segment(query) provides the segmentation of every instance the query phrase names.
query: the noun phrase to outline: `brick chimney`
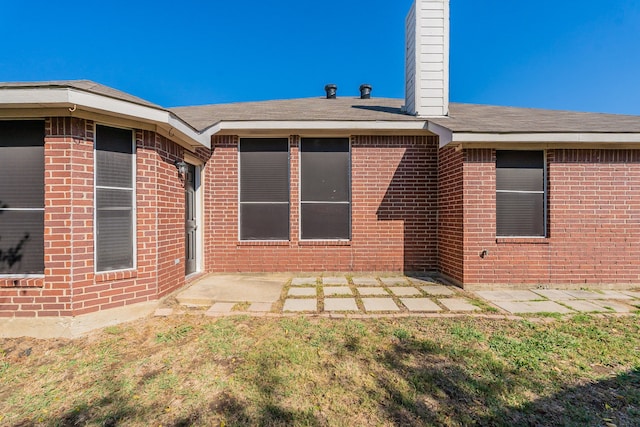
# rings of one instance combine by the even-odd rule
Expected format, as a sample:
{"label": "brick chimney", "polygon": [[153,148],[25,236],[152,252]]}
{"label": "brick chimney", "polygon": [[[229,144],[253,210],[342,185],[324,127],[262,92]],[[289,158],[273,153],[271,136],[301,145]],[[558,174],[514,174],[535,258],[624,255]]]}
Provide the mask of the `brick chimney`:
{"label": "brick chimney", "polygon": [[421,117],[440,117],[448,115],[449,93],[449,16],[449,0],[416,0],[412,6],[406,18],[406,64],[405,108],[407,113]]}

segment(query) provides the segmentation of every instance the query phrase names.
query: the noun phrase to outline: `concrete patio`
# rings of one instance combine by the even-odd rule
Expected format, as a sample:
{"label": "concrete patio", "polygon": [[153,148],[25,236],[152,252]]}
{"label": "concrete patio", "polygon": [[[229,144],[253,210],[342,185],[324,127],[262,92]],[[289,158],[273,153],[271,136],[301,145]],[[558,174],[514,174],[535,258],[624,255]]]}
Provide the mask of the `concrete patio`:
{"label": "concrete patio", "polygon": [[[391,316],[395,315],[496,313],[510,315],[545,313],[550,314],[566,314],[586,312],[601,313],[630,313],[640,309],[640,291],[532,289],[528,290],[497,290],[469,292],[448,284],[434,277],[416,277],[373,275],[362,276],[340,275],[242,274],[213,274],[202,278],[175,296],[181,306],[207,308],[206,314],[212,316],[246,313],[278,314],[297,313],[313,315],[330,314]],[[168,315],[174,310],[168,309],[158,310],[158,315]]]}

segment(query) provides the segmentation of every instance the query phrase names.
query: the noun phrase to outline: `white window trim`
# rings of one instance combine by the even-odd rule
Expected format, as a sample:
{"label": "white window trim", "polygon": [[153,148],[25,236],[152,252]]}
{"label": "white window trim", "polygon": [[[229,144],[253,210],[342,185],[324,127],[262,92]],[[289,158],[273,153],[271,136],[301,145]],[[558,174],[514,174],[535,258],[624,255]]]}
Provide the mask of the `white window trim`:
{"label": "white window trim", "polygon": [[[94,213],[93,217],[94,225],[93,229],[94,235],[94,270],[96,274],[104,274],[121,272],[126,271],[137,271],[137,182],[136,178],[137,174],[137,153],[136,134],[135,129],[127,128],[104,123],[94,122],[93,160],[94,166],[93,181],[94,179]],[[122,269],[108,270],[98,270],[97,244],[98,240],[97,229],[98,225],[97,220],[97,188],[104,189],[131,190],[132,194],[132,241],[133,249],[132,253],[133,259],[132,267]],[[100,186],[97,185],[97,163],[96,158],[97,129],[98,125],[131,131],[132,137],[132,175],[131,180],[133,188]]]}

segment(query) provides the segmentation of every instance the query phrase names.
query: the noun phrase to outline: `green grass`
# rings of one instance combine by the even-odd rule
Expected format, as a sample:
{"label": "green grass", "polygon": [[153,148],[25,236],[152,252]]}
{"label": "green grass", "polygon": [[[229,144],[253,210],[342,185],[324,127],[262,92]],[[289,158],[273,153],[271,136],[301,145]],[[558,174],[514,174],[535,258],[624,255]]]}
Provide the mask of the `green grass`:
{"label": "green grass", "polygon": [[468,301],[473,305],[480,308],[483,312],[492,313],[499,313],[499,311],[497,308],[490,305],[484,301],[478,299],[472,298]]}
{"label": "green grass", "polygon": [[148,426],[240,426],[244,425],[293,426],[355,425],[359,426],[432,425],[554,425],[597,426],[610,422],[619,426],[640,424],[640,326],[637,316],[609,317],[580,314],[570,317],[540,321],[467,318],[441,319],[410,318],[349,320],[300,317],[271,318],[231,317],[216,320],[194,315],[156,318],[110,328],[78,340],[0,339],[0,426]]}
{"label": "green grass", "polygon": [[179,325],[165,332],[160,332],[156,334],[156,341],[159,343],[167,343],[181,340],[186,337],[193,328],[191,325]]}

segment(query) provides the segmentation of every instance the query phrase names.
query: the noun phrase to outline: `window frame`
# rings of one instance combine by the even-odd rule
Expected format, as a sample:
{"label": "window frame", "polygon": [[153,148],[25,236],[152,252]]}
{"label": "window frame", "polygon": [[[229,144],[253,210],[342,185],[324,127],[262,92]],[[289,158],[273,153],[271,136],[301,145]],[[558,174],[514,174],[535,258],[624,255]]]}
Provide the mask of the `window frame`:
{"label": "window frame", "polygon": [[[496,220],[496,238],[501,239],[544,239],[548,238],[548,206],[547,161],[547,150],[541,149],[522,148],[520,149],[496,149],[495,154],[496,186],[495,194],[496,196],[495,202]],[[497,196],[499,193],[508,194],[542,194],[543,202],[542,212],[543,216],[543,235],[500,235],[497,228],[497,221],[498,203]],[[497,162],[497,153],[501,151],[516,151],[541,152],[543,165],[542,170],[543,174],[542,179],[543,183],[543,187],[542,191],[534,191],[500,190],[497,189],[497,173],[498,169]]]}
{"label": "window frame", "polygon": [[[120,126],[116,126],[109,124],[94,122],[94,128],[93,155],[94,171],[93,177],[94,185],[94,212],[93,216],[94,224],[94,270],[96,274],[105,274],[126,271],[137,270],[137,166],[137,152],[136,133],[134,129]],[[131,241],[132,247],[132,266],[123,268],[102,270],[98,270],[98,188],[110,190],[131,190],[132,204],[132,237]],[[98,126],[130,131],[132,138],[131,144],[132,149],[131,158],[132,163],[131,178],[132,188],[101,186],[98,185],[98,173],[97,158]]]}
{"label": "window frame", "polygon": [[[250,137],[242,137],[238,139],[237,159],[238,169],[238,186],[237,201],[238,205],[237,222],[237,237],[239,242],[246,243],[266,243],[291,242],[291,145],[291,137],[281,137],[267,136],[263,137],[255,136]],[[241,145],[243,140],[267,140],[265,139],[282,140],[286,140],[287,144],[287,200],[286,204],[288,209],[287,220],[287,239],[242,239],[242,204],[257,204],[284,205],[286,202],[242,202],[242,155]]]}
{"label": "window frame", "polygon": [[[338,136],[330,137],[324,136],[307,136],[299,138],[298,161],[298,237],[300,242],[351,242],[353,238],[352,222],[353,214],[352,208],[353,202],[353,196],[352,157],[352,137]],[[338,140],[346,140],[348,145],[348,165],[347,169],[348,185],[348,201],[344,202],[329,202],[323,201],[319,202],[315,201],[307,202],[303,201],[303,193],[302,189],[303,183],[302,147],[305,140],[319,140],[317,139]],[[314,238],[308,239],[303,237],[303,203],[313,204],[318,203],[348,205],[348,238]]]}
{"label": "window frame", "polygon": [[45,253],[44,253],[46,238],[45,232],[46,195],[46,187],[45,183],[46,179],[46,136],[47,138],[45,120],[38,118],[19,118],[15,119],[2,119],[3,122],[41,122],[43,135],[42,146],[44,153],[42,167],[42,171],[43,179],[42,183],[44,195],[42,208],[3,208],[0,210],[9,212],[36,211],[42,212],[43,218],[43,256],[42,263],[43,269],[42,273],[22,273],[18,272],[12,273],[0,273],[0,279],[9,279],[22,278],[26,279],[33,278],[41,278],[45,277],[46,264],[45,261]]}

